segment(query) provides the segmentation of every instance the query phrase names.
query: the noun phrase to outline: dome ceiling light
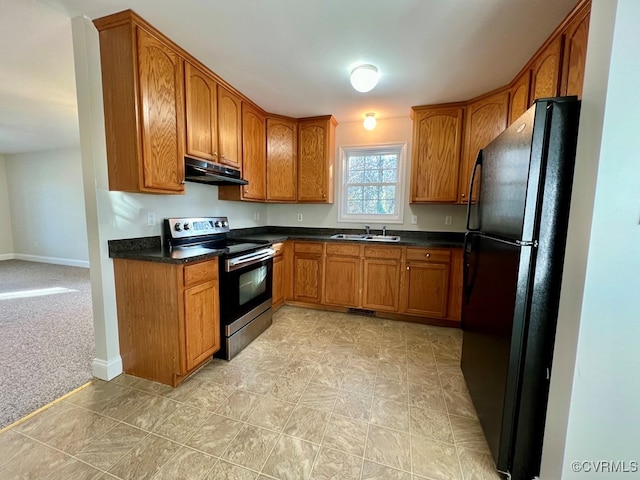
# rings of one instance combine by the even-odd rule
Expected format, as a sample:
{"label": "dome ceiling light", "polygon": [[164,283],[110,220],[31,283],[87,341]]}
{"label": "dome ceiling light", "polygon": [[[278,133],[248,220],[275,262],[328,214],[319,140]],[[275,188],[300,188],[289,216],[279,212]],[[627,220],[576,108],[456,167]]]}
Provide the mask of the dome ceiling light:
{"label": "dome ceiling light", "polygon": [[350,77],[351,84],[356,91],[363,93],[371,91],[376,85],[379,79],[379,73],[376,66],[369,64],[365,64],[355,67],[352,71]]}
{"label": "dome ceiling light", "polygon": [[365,119],[364,117],[363,125],[366,130],[372,130],[376,127],[377,121],[375,117],[375,113],[373,112],[369,112],[365,114]]}

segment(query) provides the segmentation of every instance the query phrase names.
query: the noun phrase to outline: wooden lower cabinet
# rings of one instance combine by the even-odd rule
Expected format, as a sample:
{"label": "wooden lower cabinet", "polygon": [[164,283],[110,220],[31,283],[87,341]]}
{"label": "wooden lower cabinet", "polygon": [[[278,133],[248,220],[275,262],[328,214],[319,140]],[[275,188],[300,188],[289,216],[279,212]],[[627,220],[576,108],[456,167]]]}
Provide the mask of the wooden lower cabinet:
{"label": "wooden lower cabinet", "polygon": [[187,376],[220,349],[219,293],[218,288],[218,258],[199,263],[182,265],[123,259],[114,259],[114,267],[120,348],[125,373],[174,386],[182,382]]}
{"label": "wooden lower cabinet", "polygon": [[361,295],[362,291],[361,282],[362,261],[360,257],[360,245],[335,243],[327,243],[324,272],[324,291],[323,304],[348,307],[359,307],[361,304]]}
{"label": "wooden lower cabinet", "polygon": [[293,249],[293,300],[307,303],[320,304],[322,300],[323,258],[324,244],[316,242],[294,242]]}
{"label": "wooden lower cabinet", "polygon": [[409,314],[437,318],[445,318],[447,314],[449,294],[450,259],[452,252],[448,249],[436,249],[408,248],[407,250],[404,274],[403,305],[403,312]]}
{"label": "wooden lower cabinet", "polygon": [[364,246],[363,273],[363,293],[362,308],[390,312],[397,312],[399,308],[400,286],[400,275],[402,247],[384,247]]}
{"label": "wooden lower cabinet", "polygon": [[291,241],[284,244],[283,252],[290,252],[289,261],[285,253],[282,260],[274,259],[274,306],[290,300],[293,304],[324,305],[330,309],[335,308],[343,309],[350,308],[370,310],[396,318],[408,320],[413,318],[443,320],[437,324],[450,325],[460,322],[462,303],[462,269],[463,257],[461,248],[430,248],[333,242]]}

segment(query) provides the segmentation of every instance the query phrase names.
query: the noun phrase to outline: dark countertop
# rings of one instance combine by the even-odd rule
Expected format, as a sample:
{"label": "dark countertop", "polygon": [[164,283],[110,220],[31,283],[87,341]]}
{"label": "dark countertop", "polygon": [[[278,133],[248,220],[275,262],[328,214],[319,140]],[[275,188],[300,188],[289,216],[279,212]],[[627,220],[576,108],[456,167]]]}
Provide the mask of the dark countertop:
{"label": "dark countertop", "polygon": [[109,251],[110,258],[119,258],[135,260],[158,262],[176,264],[184,264],[202,261],[214,258],[223,254],[225,250],[214,250],[195,247],[190,249],[176,250],[170,252],[162,247],[160,236],[156,236],[108,241]]}
{"label": "dark countertop", "polygon": [[[366,243],[376,245],[384,245],[453,248],[462,247],[464,237],[464,233],[458,232],[425,232],[388,230],[387,235],[400,235],[400,242],[377,242],[337,239],[330,238],[333,234],[340,233],[362,234],[363,230],[345,229],[285,227],[258,227],[233,230],[229,233],[229,237],[250,242],[270,244],[291,240],[304,240],[309,241],[332,242]],[[207,260],[221,255],[226,251],[194,248],[170,252],[162,247],[161,236],[151,237],[134,238],[108,241],[109,257],[177,264],[183,264]]]}
{"label": "dark countertop", "polygon": [[[254,229],[238,229],[231,232],[231,237],[248,241],[267,243],[276,243],[288,240],[301,240],[331,242],[347,242],[364,243],[378,245],[388,245],[449,248],[462,247],[465,233],[459,232],[430,232],[408,231],[388,230],[386,235],[400,235],[400,242],[375,242],[360,240],[331,239],[331,236],[337,233],[354,234],[363,234],[364,230],[346,229],[283,227],[259,227]],[[372,233],[380,233],[377,229],[373,228]]]}

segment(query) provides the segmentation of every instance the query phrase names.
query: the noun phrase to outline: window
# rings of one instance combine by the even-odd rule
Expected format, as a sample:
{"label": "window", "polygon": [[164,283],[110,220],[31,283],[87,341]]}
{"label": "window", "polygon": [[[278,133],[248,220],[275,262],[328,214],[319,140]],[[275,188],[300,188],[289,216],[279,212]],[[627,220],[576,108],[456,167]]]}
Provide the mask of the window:
{"label": "window", "polygon": [[340,216],[339,221],[348,222],[357,222],[402,223],[403,199],[403,169],[405,145],[401,144],[367,147],[341,147],[342,173],[342,189],[340,199]]}

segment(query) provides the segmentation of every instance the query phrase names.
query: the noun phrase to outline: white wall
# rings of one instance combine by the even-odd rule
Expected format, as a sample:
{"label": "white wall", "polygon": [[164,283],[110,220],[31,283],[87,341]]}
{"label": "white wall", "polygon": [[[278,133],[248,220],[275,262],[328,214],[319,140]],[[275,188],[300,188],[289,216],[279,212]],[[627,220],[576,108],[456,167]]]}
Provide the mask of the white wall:
{"label": "white wall", "polygon": [[[541,479],[611,479],[638,478],[638,471],[625,473],[610,468],[597,472],[598,461],[625,462],[627,470],[639,467],[640,412],[640,328],[637,297],[640,284],[640,163],[638,156],[640,149],[640,92],[637,87],[640,80],[640,59],[636,53],[640,41],[640,3],[635,0],[593,0],[578,157],[580,170],[576,181],[579,197],[573,199],[570,232],[570,241],[566,263],[569,267],[564,276],[550,400]],[[597,184],[593,190],[597,168]]]}
{"label": "white wall", "polygon": [[5,155],[6,171],[12,224],[14,253],[16,258],[80,266],[88,266],[88,254],[80,153],[78,148]]}
{"label": "white wall", "polygon": [[[345,122],[338,125],[336,131],[336,144],[335,203],[331,205],[278,204],[268,206],[268,220],[270,225],[313,227],[362,228],[364,223],[338,223],[340,186],[341,179],[340,174],[341,166],[339,152],[340,146],[359,146],[392,143],[406,143],[406,163],[404,170],[404,222],[400,224],[388,224],[389,229],[406,230],[452,231],[464,231],[466,208],[462,206],[408,205],[411,152],[412,120],[408,116],[403,118],[379,119],[375,129],[371,131],[364,130],[362,122]],[[444,222],[447,215],[453,216],[453,225],[445,226]],[[411,225],[411,215],[418,215],[418,225]],[[303,221],[297,222],[297,213],[302,213]]]}
{"label": "white wall", "polygon": [[3,225],[0,229],[0,260],[9,259],[13,258],[14,249],[11,222],[11,212],[10,208],[8,188],[6,168],[6,160],[4,155],[0,155],[0,225]]}

